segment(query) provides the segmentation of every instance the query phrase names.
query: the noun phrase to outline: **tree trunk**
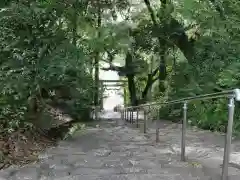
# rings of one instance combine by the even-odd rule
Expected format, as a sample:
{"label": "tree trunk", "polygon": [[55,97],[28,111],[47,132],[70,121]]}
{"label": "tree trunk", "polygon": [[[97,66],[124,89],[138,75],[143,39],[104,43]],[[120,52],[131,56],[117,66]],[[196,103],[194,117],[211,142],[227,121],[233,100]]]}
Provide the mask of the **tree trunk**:
{"label": "tree trunk", "polygon": [[94,100],[94,105],[97,106],[99,105],[99,52],[96,52],[95,57],[95,64],[94,62],[95,66],[95,75],[94,73],[95,77],[95,89],[94,93],[95,91]]}
{"label": "tree trunk", "polygon": [[127,75],[128,82],[128,86],[130,95],[131,106],[135,106],[137,105],[137,101],[136,90],[134,76],[133,74],[129,74],[131,75]]}
{"label": "tree trunk", "polygon": [[[135,75],[133,73],[129,73],[126,75],[128,80],[128,85],[130,96],[131,105],[133,106],[137,105],[137,99],[136,92],[135,79],[134,81]],[[126,56],[125,63],[125,65],[127,69],[130,68],[132,63],[133,63],[132,60],[132,55],[129,51]],[[128,72],[130,72],[129,70]]]}
{"label": "tree trunk", "polygon": [[[95,53],[95,63],[94,61],[95,69],[95,90],[94,101],[94,105],[97,106],[99,105],[99,52],[98,49]],[[100,38],[100,34],[101,20],[101,8],[99,2],[98,3],[98,8],[97,23],[97,28],[98,32],[97,34],[98,38]]]}
{"label": "tree trunk", "polygon": [[77,2],[79,1],[76,1],[73,5],[74,12],[73,15],[73,20],[72,24],[73,22],[72,35],[72,42],[75,47],[77,43]]}
{"label": "tree trunk", "polygon": [[148,79],[145,87],[142,93],[142,100],[145,101],[147,100],[147,97],[148,93],[151,89],[153,79],[152,74],[148,74]]}
{"label": "tree trunk", "polygon": [[166,49],[166,45],[164,41],[163,41],[161,42],[160,43],[162,48],[160,50],[160,54],[159,52],[160,57],[159,74],[159,91],[160,93],[164,93],[166,88],[165,85],[165,83],[164,83],[166,79],[167,75],[166,68],[166,61],[165,57]]}
{"label": "tree trunk", "polygon": [[[155,76],[151,76],[151,86],[150,86],[148,91],[147,96],[150,102],[151,100],[152,102],[152,87],[154,82],[153,79],[153,77]],[[154,57],[152,56],[150,63],[150,74],[152,75],[153,73],[153,69]]]}
{"label": "tree trunk", "polygon": [[[160,27],[159,26],[160,23],[158,23],[157,18],[151,5],[149,0],[144,0],[144,2],[147,8],[154,26],[154,29],[156,29],[157,36],[159,43],[162,39],[166,39],[167,38],[169,42],[169,40],[179,48],[189,62],[192,63],[194,52],[193,44],[188,38],[184,30],[184,28],[176,19],[171,16],[171,14],[166,15],[165,18],[161,18],[160,20],[163,19],[168,20],[167,26],[163,26],[164,29],[167,29],[163,32],[168,36],[164,37],[160,37],[158,31]],[[166,0],[160,0],[161,4],[161,9],[166,9]]]}
{"label": "tree trunk", "polygon": [[[160,92],[164,92],[165,91],[165,87],[164,82],[166,78],[166,64],[165,55],[167,47],[166,48],[167,44],[165,38],[159,37],[158,35],[158,41],[160,49],[159,50],[160,61],[159,68],[159,90]],[[150,16],[152,20],[152,22],[156,29],[158,28],[158,25],[157,18],[154,12],[153,8],[152,8],[149,0],[144,0],[145,4],[146,5],[149,12]],[[161,0],[161,11],[164,11],[166,8],[166,2],[165,0]],[[163,16],[165,17],[160,17],[160,20],[164,21],[162,22],[160,23],[167,24],[163,22],[166,21],[166,18],[168,17]],[[163,37],[166,37],[166,34],[165,31]],[[163,12],[162,14],[164,14]]]}

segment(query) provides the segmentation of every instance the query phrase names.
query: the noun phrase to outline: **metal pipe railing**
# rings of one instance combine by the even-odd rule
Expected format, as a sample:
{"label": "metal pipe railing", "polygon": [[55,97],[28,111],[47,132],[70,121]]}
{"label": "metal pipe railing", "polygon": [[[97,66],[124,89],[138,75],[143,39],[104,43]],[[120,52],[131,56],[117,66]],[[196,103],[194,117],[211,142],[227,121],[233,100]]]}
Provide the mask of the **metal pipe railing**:
{"label": "metal pipe railing", "polygon": [[235,92],[233,92],[237,90],[227,90],[228,91],[224,91],[216,93],[207,94],[201,95],[190,97],[180,99],[176,100],[174,100],[166,102],[162,102],[158,101],[149,103],[141,104],[143,105],[133,106],[129,106],[123,109],[139,108],[148,106],[159,105],[166,105],[182,103],[186,101],[189,102],[196,101],[200,100],[213,99],[224,97],[228,97],[226,96],[235,94]]}
{"label": "metal pipe railing", "polygon": [[[178,104],[183,103],[183,113],[182,128],[181,149],[181,160],[184,161],[186,160],[185,152],[186,144],[186,137],[187,115],[187,104],[195,101],[211,99],[222,98],[229,98],[228,111],[228,117],[227,132],[225,138],[224,156],[223,159],[222,176],[222,180],[227,180],[228,178],[228,168],[230,156],[230,149],[232,136],[232,132],[234,116],[234,104],[235,100],[240,102],[240,89],[235,89],[233,90],[229,90],[216,93],[207,94],[184,98],[176,100],[165,102],[156,102],[148,103],[137,106],[130,106],[123,109],[122,108],[122,112],[126,115],[124,115],[123,114],[124,120],[128,121],[129,120],[128,115],[129,115],[128,111],[132,112],[130,116],[131,116],[131,117],[130,122],[133,123],[133,118],[132,114],[135,108],[137,111],[137,115],[136,119],[137,125],[138,128],[139,118],[139,110],[142,108],[144,112],[144,123],[143,121],[144,129],[144,133],[146,133],[147,117],[146,107],[162,105],[167,105]],[[157,137],[159,133],[157,130],[160,127],[156,127],[156,141],[159,141],[159,137]]]}

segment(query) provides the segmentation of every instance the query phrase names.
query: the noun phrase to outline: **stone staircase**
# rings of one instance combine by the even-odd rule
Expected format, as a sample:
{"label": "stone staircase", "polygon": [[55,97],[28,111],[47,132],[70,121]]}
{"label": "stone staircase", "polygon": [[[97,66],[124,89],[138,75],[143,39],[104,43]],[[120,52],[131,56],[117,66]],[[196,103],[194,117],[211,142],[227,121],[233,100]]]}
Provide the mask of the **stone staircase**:
{"label": "stone staircase", "polygon": [[[147,134],[140,133],[138,129],[129,127],[125,125],[116,126],[116,122],[112,120],[104,120],[97,122],[98,126],[87,127],[84,134],[80,133],[65,141],[61,141],[57,147],[49,149],[39,157],[39,162],[22,167],[11,167],[0,172],[0,180],[16,180],[20,179],[49,180],[220,180],[219,176],[207,171],[205,167],[196,161],[181,162],[178,150],[175,145],[179,143],[176,136],[178,125],[167,125],[163,126],[164,131],[160,132],[160,143],[156,143],[150,126]],[[231,176],[231,180],[235,179],[235,176]],[[169,132],[176,132],[172,134]],[[191,142],[189,138],[188,143]],[[236,176],[237,180],[240,178]]]}

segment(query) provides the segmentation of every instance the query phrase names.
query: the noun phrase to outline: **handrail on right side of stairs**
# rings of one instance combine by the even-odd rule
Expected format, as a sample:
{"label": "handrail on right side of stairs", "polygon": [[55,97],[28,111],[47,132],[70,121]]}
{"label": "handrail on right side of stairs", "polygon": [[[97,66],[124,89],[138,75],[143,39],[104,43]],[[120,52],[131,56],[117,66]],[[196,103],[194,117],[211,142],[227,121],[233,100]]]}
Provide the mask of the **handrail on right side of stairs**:
{"label": "handrail on right side of stairs", "polygon": [[[156,106],[165,105],[178,104],[183,103],[183,115],[182,128],[181,149],[181,160],[184,161],[186,160],[185,154],[186,142],[185,144],[186,139],[186,135],[187,115],[187,105],[192,102],[202,100],[210,99],[225,98],[229,98],[228,109],[228,117],[227,132],[225,136],[225,140],[224,155],[223,159],[222,176],[221,180],[227,180],[228,178],[228,170],[230,155],[230,149],[232,137],[232,133],[234,116],[235,101],[240,101],[240,89],[234,89],[232,90],[228,90],[220,92],[195,96],[174,100],[166,102],[162,102],[158,101],[144,104],[137,106],[129,106],[121,109],[121,115],[122,119],[127,120],[127,115],[128,111],[132,112],[132,114],[130,118],[133,119],[133,111],[137,109],[137,123],[138,121],[138,113],[140,109],[144,109],[144,133],[146,133],[146,121],[147,117],[146,112],[146,108],[150,108],[150,106]],[[158,138],[157,136],[156,139]]]}

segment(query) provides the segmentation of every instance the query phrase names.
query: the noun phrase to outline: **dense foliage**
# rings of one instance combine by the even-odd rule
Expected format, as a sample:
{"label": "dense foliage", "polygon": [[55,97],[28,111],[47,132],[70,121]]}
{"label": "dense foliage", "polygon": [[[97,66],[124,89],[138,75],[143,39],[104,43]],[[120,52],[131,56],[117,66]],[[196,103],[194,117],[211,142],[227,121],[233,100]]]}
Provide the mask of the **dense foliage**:
{"label": "dense foliage", "polygon": [[[128,94],[130,98],[129,104],[135,105],[152,100],[168,100],[208,93],[218,92],[224,90],[239,87],[239,40],[240,42],[239,31],[240,5],[238,0],[232,0],[225,2],[211,0],[205,1],[200,0],[164,1],[166,0],[154,1],[144,0],[141,4],[144,6],[136,16],[132,16],[131,22],[133,25],[128,34],[131,39],[131,45],[126,53],[125,63],[125,67],[111,67],[109,68],[117,70],[128,79]],[[198,102],[189,106],[189,122],[193,125],[206,129],[221,131],[225,131],[225,126],[227,122],[227,100],[219,99],[214,101],[210,100],[203,102]],[[161,111],[162,117],[178,119],[181,117],[181,104],[176,106],[164,107]],[[236,131],[240,131],[240,120],[238,111],[236,111],[236,115],[234,127]],[[236,107],[238,110],[238,103]]]}
{"label": "dense foliage", "polygon": [[[64,4],[64,1],[58,3],[54,1],[22,1],[14,4],[14,1],[2,8],[0,13],[1,53],[0,51],[1,61],[1,70],[0,74],[1,82],[0,90],[1,108],[0,106],[1,131],[6,132],[11,132],[19,128],[31,127],[35,124],[40,124],[44,118],[46,123],[51,119],[46,120],[49,113],[49,107],[59,108],[70,114],[76,118],[80,118],[89,108],[92,103],[93,83],[93,79],[90,73],[91,66],[90,59],[85,51],[89,51],[83,44],[79,45],[75,40],[76,36],[73,31],[72,22],[72,18],[74,10],[71,4]],[[80,9],[76,9],[76,12],[80,13]]]}
{"label": "dense foliage", "polygon": [[[194,44],[194,56],[191,62],[180,63],[183,59],[178,55],[175,71],[171,78],[170,87],[171,89],[168,95],[169,98],[176,99],[182,97],[191,96],[222,91],[239,87],[239,42],[240,38],[239,34],[240,26],[239,28],[240,6],[239,1],[229,0],[231,1],[220,3],[214,3],[214,1],[205,1],[194,2],[186,1],[182,5],[183,9],[179,12],[183,15],[183,18],[192,21],[195,27],[195,37],[197,34],[197,39]],[[227,108],[228,101],[223,99],[219,99],[215,100],[210,100],[203,102],[196,103],[190,106],[190,112],[189,116],[191,124],[196,125],[202,128],[207,129],[221,131],[225,132],[225,127],[227,123]],[[240,131],[240,119],[238,111],[238,102],[236,108],[235,120],[234,127],[236,131]],[[170,111],[172,112],[179,115],[179,112],[172,110]]]}
{"label": "dense foliage", "polygon": [[[84,119],[89,114],[90,106],[99,104],[98,86],[99,76],[99,69],[117,71],[122,78],[126,78],[128,83],[129,104],[136,105],[147,101],[163,99],[167,100],[207,93],[215,92],[237,87],[239,86],[239,59],[240,49],[239,45],[240,37],[239,33],[240,5],[238,0],[221,1],[209,0],[183,0],[179,1],[171,0],[141,0],[134,2],[126,0],[57,0],[28,0],[18,1],[1,1],[0,22],[0,42],[1,50],[0,76],[1,80],[0,93],[0,111],[1,129],[4,133],[13,131],[21,127],[29,128],[45,119],[50,107],[59,108],[76,119]],[[190,117],[192,123],[201,127],[214,130],[222,130],[226,123],[226,100],[217,100],[210,102],[200,102],[189,107]],[[169,107],[162,110],[163,114],[178,116],[182,114],[174,107]],[[101,62],[109,62],[109,68],[101,68]],[[239,118],[236,119],[235,128],[239,129]],[[114,66],[115,61],[121,62],[121,66]]]}

